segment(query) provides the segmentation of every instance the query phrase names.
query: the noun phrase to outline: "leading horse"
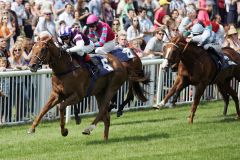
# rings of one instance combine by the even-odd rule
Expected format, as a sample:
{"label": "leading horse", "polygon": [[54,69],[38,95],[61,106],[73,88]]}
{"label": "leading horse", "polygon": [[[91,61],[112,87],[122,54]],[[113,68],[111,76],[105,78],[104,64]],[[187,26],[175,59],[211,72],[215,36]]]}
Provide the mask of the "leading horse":
{"label": "leading horse", "polygon": [[[213,83],[217,84],[218,88],[224,99],[225,105],[224,113],[226,112],[229,101],[229,95],[233,96],[238,117],[239,117],[239,103],[237,95],[235,91],[231,88],[230,84],[230,80],[234,77],[239,80],[240,76],[239,72],[239,65],[230,67],[219,73],[217,72],[217,68],[216,66],[207,52],[201,48],[198,47],[193,44],[187,44],[184,39],[185,38],[179,37],[181,38],[175,38],[169,43],[165,47],[165,56],[170,64],[173,65],[179,62],[178,69],[178,75],[175,81],[173,86],[163,100],[159,105],[162,106],[166,103],[171,96],[175,93],[173,100],[173,102],[176,101],[178,96],[182,89],[186,87],[191,84],[196,86],[197,90],[192,107],[192,112],[190,116],[189,122],[192,123],[195,112],[201,96],[207,84]],[[237,58],[238,54],[232,53],[232,49],[226,48],[228,50],[228,54],[231,54],[231,58],[236,62],[238,57]],[[222,51],[227,52],[225,49]]]}
{"label": "leading horse", "polygon": [[87,68],[80,65],[78,63],[75,59],[72,59],[71,55],[62,52],[62,50],[55,45],[50,35],[48,35],[43,37],[33,46],[32,50],[33,58],[31,59],[29,67],[35,73],[41,64],[47,64],[51,67],[53,72],[52,79],[52,88],[49,99],[41,111],[32,124],[31,128],[29,129],[28,133],[34,133],[37,126],[44,115],[52,108],[56,105],[60,103],[60,122],[61,132],[62,136],[68,136],[68,130],[69,129],[65,128],[64,115],[65,108],[69,105],[75,104],[81,101],[89,93],[95,96],[97,101],[99,112],[94,120],[89,127],[86,128],[83,132],[83,134],[90,134],[92,130],[96,127],[97,123],[102,120],[104,123],[104,139],[108,140],[110,121],[110,115],[108,111],[109,104],[111,100],[121,86],[128,78],[126,68],[113,56],[107,53],[106,57],[110,63],[114,71],[97,79],[92,87],[91,82],[91,76]]}

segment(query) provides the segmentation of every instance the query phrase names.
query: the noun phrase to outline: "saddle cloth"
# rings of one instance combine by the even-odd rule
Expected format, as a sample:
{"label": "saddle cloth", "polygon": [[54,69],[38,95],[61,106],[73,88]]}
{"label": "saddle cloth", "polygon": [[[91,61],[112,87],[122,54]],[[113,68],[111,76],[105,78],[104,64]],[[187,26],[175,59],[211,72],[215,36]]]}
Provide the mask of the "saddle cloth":
{"label": "saddle cloth", "polygon": [[94,63],[98,68],[99,71],[96,73],[94,73],[95,78],[103,76],[113,71],[114,71],[114,70],[107,59],[104,55],[96,55],[92,57],[91,58]]}
{"label": "saddle cloth", "polygon": [[112,51],[111,50],[111,54],[118,58],[121,62],[126,62],[130,60],[135,57],[134,53],[130,50],[132,49],[126,48],[118,48],[116,49]]}

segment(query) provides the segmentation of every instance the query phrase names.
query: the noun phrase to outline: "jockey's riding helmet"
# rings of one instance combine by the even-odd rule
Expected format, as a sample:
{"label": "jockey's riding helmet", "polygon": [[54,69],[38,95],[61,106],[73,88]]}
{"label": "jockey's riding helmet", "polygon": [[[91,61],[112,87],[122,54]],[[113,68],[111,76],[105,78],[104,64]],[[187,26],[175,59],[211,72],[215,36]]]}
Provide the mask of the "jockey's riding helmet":
{"label": "jockey's riding helmet", "polygon": [[198,35],[203,33],[204,28],[201,24],[197,23],[193,25],[191,32],[193,35]]}
{"label": "jockey's riding helmet", "polygon": [[99,19],[96,15],[92,14],[88,16],[86,23],[89,27],[94,26],[98,23]]}
{"label": "jockey's riding helmet", "polygon": [[71,27],[63,26],[61,26],[58,32],[59,35],[62,40],[69,39],[71,35],[72,30]]}

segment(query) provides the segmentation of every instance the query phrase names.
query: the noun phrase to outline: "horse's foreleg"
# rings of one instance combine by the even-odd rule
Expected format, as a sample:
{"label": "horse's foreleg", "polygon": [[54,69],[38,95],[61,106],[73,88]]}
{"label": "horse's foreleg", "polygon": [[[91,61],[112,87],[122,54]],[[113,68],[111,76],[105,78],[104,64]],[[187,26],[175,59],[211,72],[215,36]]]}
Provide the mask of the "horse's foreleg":
{"label": "horse's foreleg", "polygon": [[[227,92],[226,93],[226,88],[223,87],[225,87],[224,84],[217,84],[218,89],[222,96],[224,101],[224,108],[223,115],[226,116],[228,108],[229,102],[229,96]],[[228,84],[229,86],[229,83]]]}
{"label": "horse's foreleg", "polygon": [[171,96],[173,96],[174,93],[178,92],[179,89],[180,91],[183,87],[183,83],[184,85],[183,81],[183,77],[181,76],[177,76],[177,77],[172,87],[168,92],[166,96],[164,98],[160,103],[161,104],[158,104],[155,108],[159,109],[165,105],[167,103]]}
{"label": "horse's foreleg", "polygon": [[28,133],[34,133],[35,131],[35,129],[40,122],[40,121],[45,114],[52,108],[62,100],[59,99],[59,95],[55,93],[51,93],[51,94],[47,102],[43,108],[42,109],[38,116],[37,116],[33,122],[31,127],[28,131]]}
{"label": "horse's foreleg", "polygon": [[193,123],[193,119],[195,115],[195,113],[199,104],[201,96],[202,96],[207,85],[203,84],[200,84],[196,86],[196,90],[193,102],[191,108],[191,113],[189,117],[189,123],[191,124]]}
{"label": "horse's foreleg", "polygon": [[77,94],[75,93],[73,94],[67,98],[62,102],[60,104],[60,122],[61,132],[62,136],[67,136],[68,134],[68,130],[69,129],[65,128],[65,124],[64,113],[67,106],[70,105],[77,103],[79,99]]}

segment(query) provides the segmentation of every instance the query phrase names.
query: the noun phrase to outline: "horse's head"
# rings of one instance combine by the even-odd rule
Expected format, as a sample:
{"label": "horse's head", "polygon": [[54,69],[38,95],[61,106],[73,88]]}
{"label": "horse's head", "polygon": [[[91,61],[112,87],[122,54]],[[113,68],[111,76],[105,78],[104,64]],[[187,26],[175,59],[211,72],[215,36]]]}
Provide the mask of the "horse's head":
{"label": "horse's head", "polygon": [[162,66],[163,70],[164,69],[171,67],[172,69],[176,69],[177,66],[180,61],[181,55],[183,51],[183,50],[180,44],[178,43],[182,42],[182,37],[174,37],[171,41],[165,44],[163,48],[163,56],[165,60]]}
{"label": "horse's head", "polygon": [[52,40],[51,36],[47,36],[49,37],[40,38],[40,40],[34,44],[34,46],[32,48],[32,56],[31,60],[29,64],[30,69],[32,72],[36,72],[38,69],[42,67],[42,64],[46,64],[49,63],[50,58],[49,45],[49,41]]}

